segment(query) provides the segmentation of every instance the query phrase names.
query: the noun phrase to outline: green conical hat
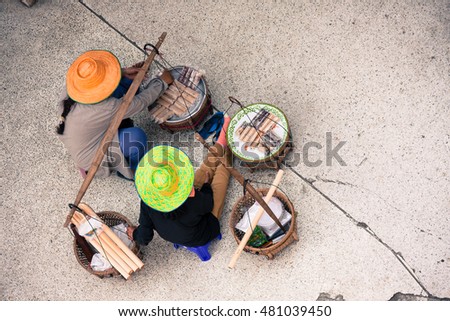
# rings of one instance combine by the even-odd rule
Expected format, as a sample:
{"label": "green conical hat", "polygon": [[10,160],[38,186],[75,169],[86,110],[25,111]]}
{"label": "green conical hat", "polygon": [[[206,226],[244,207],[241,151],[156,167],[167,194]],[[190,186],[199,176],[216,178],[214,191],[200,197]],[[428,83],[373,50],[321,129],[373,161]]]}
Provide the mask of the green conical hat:
{"label": "green conical hat", "polygon": [[141,160],[135,174],[135,183],[139,196],[147,205],[156,210],[162,212],[169,212],[177,208],[185,202],[192,190],[194,179],[194,169],[187,155],[182,151],[174,147],[163,145],[152,148]]}

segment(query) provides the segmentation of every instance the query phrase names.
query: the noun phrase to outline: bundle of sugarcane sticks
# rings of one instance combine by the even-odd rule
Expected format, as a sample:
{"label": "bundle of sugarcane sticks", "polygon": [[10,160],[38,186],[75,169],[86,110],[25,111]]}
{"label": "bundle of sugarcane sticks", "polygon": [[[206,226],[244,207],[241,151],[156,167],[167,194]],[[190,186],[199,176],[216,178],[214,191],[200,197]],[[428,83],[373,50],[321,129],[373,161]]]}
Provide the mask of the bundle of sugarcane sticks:
{"label": "bundle of sugarcane sticks", "polygon": [[165,122],[173,116],[175,115],[180,117],[188,113],[190,109],[194,106],[199,94],[198,92],[192,89],[181,83],[177,80],[174,80],[174,83],[171,84],[161,97],[157,100],[156,105],[150,112],[150,116],[156,123],[161,124]]}
{"label": "bundle of sugarcane sticks", "polygon": [[99,217],[87,204],[81,203],[77,207],[83,211],[81,212],[77,209],[71,219],[71,223],[74,224],[78,231],[83,225],[90,230],[88,233],[80,233],[93,248],[99,253],[127,280],[130,278],[131,274],[142,268],[144,264],[120,239]]}
{"label": "bundle of sugarcane sticks", "polygon": [[237,130],[237,134],[239,135],[239,139],[248,145],[249,147],[264,148],[264,149],[277,147],[281,141],[281,138],[279,137],[272,131],[277,124],[280,120],[277,116],[264,109],[260,109],[254,117],[247,122],[243,122],[241,126]]}

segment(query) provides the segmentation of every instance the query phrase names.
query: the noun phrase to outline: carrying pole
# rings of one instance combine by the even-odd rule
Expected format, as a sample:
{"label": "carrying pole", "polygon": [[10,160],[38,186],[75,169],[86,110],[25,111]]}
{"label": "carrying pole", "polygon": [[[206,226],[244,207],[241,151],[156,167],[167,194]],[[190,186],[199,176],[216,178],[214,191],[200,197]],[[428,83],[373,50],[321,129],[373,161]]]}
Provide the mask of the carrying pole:
{"label": "carrying pole", "polygon": [[163,32],[159,38],[158,42],[155,46],[156,50],[152,51],[145,61],[143,65],[134,79],[130,87],[125,95],[100,144],[100,146],[95,155],[91,166],[86,177],[83,182],[73,203],[74,205],[67,216],[64,227],[68,226],[77,206],[78,206],[86,192],[96,173],[101,164],[105,154],[109,147],[115,134],[116,134],[121,122],[127,111],[144,77],[155,57],[158,49],[159,49],[167,34],[166,32]]}

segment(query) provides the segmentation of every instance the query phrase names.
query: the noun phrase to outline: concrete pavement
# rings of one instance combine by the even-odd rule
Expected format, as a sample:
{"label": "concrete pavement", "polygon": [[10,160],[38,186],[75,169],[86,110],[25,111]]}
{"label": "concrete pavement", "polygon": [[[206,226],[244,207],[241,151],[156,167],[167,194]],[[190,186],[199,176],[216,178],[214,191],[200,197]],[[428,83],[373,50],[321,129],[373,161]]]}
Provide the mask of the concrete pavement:
{"label": "concrete pavement", "polygon": [[[284,1],[231,3],[159,1],[83,1],[96,15],[77,1],[38,1],[31,9],[16,1],[1,2],[2,54],[2,194],[0,226],[1,299],[9,300],[316,300],[323,292],[333,298],[341,295],[346,300],[388,300],[397,292],[444,297],[450,297],[450,241],[449,164],[450,144],[449,43],[450,9],[447,1],[371,4]],[[71,160],[53,132],[57,122],[56,104],[64,83],[67,68],[81,52],[97,48],[110,50],[116,54],[124,67],[142,59],[143,55],[130,41],[140,45],[156,41],[163,30],[169,32],[161,50],[171,65],[188,65],[204,68],[215,106],[223,110],[229,106],[228,96],[233,96],[246,104],[262,101],[279,106],[288,117],[296,146],[281,186],[289,196],[298,212],[299,242],[288,247],[272,261],[245,253],[240,257],[236,270],[228,270],[227,264],[237,245],[227,227],[232,205],[243,194],[239,184],[233,179],[221,223],[224,239],[212,246],[212,260],[203,264],[190,252],[176,250],[157,236],[144,251],[145,268],[126,282],[119,278],[101,280],[83,271],[72,252],[72,237],[62,226],[67,213],[67,204],[73,201],[82,181]],[[132,183],[111,177],[94,180],[84,200],[95,209],[118,211],[137,223],[139,200]],[[134,120],[154,141],[192,141],[192,131],[173,136],[161,130],[144,113]],[[331,147],[345,141],[339,152],[345,167],[334,159],[330,167],[326,163],[327,133],[331,133]],[[239,169],[254,181],[270,183],[276,174],[271,171],[251,172]],[[317,166],[309,166],[302,152],[310,142],[318,142],[323,148],[310,149],[309,161],[323,161]],[[197,143],[193,159],[200,161],[204,149]],[[102,17],[124,35],[126,39],[97,17]]]}

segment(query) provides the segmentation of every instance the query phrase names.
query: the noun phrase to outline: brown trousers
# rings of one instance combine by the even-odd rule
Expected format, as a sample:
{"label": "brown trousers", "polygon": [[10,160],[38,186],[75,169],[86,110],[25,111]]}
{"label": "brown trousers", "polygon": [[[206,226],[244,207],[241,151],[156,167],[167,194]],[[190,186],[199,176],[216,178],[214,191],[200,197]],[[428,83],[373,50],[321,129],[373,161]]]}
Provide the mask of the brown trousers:
{"label": "brown trousers", "polygon": [[[200,189],[203,185],[207,177],[207,172],[209,175],[209,179],[213,193],[214,206],[213,207],[212,213],[218,220],[221,217],[224,205],[230,174],[228,170],[223,165],[218,158],[214,156],[210,151],[201,165],[195,173],[194,186],[196,189]],[[224,148],[221,144],[216,143],[213,147],[217,153],[227,166],[231,166],[231,154],[228,148]]]}

